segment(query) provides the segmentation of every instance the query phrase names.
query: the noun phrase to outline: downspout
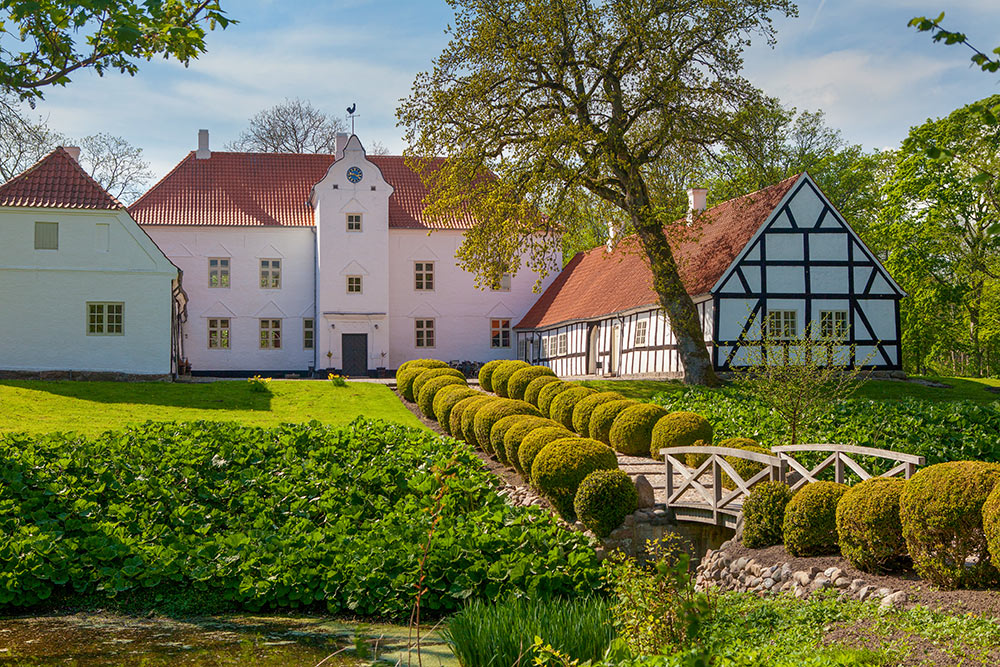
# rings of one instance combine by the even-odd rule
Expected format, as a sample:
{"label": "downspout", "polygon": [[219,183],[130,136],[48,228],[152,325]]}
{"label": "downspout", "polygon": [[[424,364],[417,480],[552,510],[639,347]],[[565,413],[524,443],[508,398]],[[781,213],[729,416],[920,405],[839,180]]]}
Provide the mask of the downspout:
{"label": "downspout", "polygon": [[319,370],[319,362],[320,334],[323,330],[319,318],[319,259],[318,236],[318,226],[314,226],[313,230],[314,236],[314,295],[313,342],[313,362],[314,376]]}

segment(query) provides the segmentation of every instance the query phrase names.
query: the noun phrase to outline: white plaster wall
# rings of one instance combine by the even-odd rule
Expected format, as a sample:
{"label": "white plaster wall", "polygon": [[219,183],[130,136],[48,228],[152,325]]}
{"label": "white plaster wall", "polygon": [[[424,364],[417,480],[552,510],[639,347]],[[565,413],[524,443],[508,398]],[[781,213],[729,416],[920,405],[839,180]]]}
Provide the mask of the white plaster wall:
{"label": "white plaster wall", "polygon": [[[177,271],[124,211],[72,211],[49,209],[1,208],[0,213],[0,314],[0,368],[7,370],[69,370],[161,375],[170,373],[170,345],[172,286]],[[87,336],[87,301],[124,302],[124,336]],[[34,250],[34,222],[59,222],[59,250]]]}

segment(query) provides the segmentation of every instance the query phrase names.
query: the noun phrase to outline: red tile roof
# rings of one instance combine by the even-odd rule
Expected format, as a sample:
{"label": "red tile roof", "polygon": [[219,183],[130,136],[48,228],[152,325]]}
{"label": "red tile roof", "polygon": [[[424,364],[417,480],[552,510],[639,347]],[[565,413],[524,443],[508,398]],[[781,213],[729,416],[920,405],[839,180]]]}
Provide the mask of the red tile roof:
{"label": "red tile roof", "polygon": [[[170,172],[129,208],[130,213],[142,225],[273,226],[314,226],[313,209],[308,203],[313,186],[321,180],[334,161],[334,156],[317,154],[251,153],[213,152],[208,159],[196,159],[193,150]],[[395,190],[389,201],[389,227],[394,228],[425,229],[445,228],[464,229],[470,226],[470,220],[442,221],[425,217],[423,200],[427,192],[418,174],[407,166],[402,156],[367,156],[369,160],[380,169],[385,179]]]}
{"label": "red tile roof", "polygon": [[31,167],[0,186],[0,206],[111,210],[125,207],[93,179],[65,149],[57,147]]}
{"label": "red tile roof", "polygon": [[[613,252],[608,253],[603,246],[575,255],[515,328],[528,329],[548,327],[564,322],[590,319],[645,306],[657,307],[659,299],[652,286],[652,273],[635,235],[622,239]],[[670,227],[669,239],[682,281],[691,297],[706,295],[798,179],[798,174],[765,189],[720,204],[704,212],[696,224],[689,228],[679,221]]]}

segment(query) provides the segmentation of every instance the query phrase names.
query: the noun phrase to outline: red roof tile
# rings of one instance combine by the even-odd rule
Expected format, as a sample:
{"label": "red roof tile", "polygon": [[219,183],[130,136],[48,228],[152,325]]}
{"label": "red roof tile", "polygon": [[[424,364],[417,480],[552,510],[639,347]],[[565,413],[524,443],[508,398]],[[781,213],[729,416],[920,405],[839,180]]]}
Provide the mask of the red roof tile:
{"label": "red roof tile", "polygon": [[65,149],[57,147],[31,167],[0,186],[0,206],[111,210],[125,207],[93,179]]}
{"label": "red roof tile", "polygon": [[[652,273],[635,235],[624,238],[610,254],[602,247],[576,254],[515,328],[528,329],[549,327],[562,322],[591,319],[644,306],[657,306],[659,299],[652,286]],[[683,231],[670,235],[670,242],[684,286],[693,297],[706,295],[798,179],[794,176],[762,190],[722,203],[706,211],[695,225],[688,228],[679,221],[670,227]]]}
{"label": "red roof tile", "polygon": [[[313,210],[308,203],[313,186],[323,178],[334,161],[333,155],[300,154],[212,152],[210,159],[198,159],[192,151],[177,166],[131,206],[128,210],[141,225],[296,226],[314,226]],[[418,174],[407,166],[402,156],[367,156],[369,160],[380,169],[385,179],[395,190],[389,201],[389,226],[393,228],[429,229],[436,228],[469,228],[469,220],[453,222],[425,219],[423,200],[427,192]]]}

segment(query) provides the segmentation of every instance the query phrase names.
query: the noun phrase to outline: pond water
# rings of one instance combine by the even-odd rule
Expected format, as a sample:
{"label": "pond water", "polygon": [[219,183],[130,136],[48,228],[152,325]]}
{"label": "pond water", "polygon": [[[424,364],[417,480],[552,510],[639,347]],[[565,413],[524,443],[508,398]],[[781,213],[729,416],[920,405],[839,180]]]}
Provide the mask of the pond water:
{"label": "pond water", "polygon": [[[113,665],[229,666],[233,665],[342,667],[346,665],[369,664],[375,660],[407,665],[408,628],[399,626],[371,625],[318,618],[244,615],[182,619],[144,618],[98,613],[0,618],[0,665],[66,665],[83,667]],[[428,667],[456,667],[457,663],[436,634],[431,634],[422,649],[422,663]],[[414,652],[411,664],[417,664]]]}

